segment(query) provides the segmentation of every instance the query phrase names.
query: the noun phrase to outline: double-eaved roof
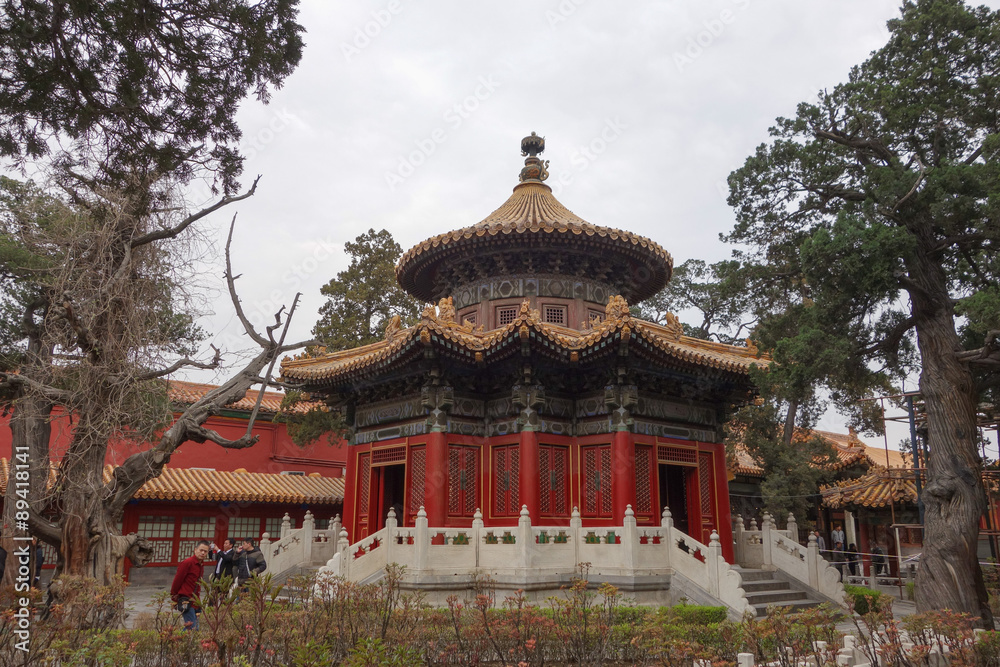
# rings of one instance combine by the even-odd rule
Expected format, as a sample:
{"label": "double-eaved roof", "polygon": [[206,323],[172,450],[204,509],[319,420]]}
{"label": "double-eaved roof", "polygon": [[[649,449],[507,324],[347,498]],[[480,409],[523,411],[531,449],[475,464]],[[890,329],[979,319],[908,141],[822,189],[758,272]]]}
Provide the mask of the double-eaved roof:
{"label": "double-eaved roof", "polygon": [[282,380],[306,388],[347,384],[361,378],[373,376],[420,353],[428,346],[436,347],[440,353],[472,365],[487,364],[520,352],[522,343],[527,343],[541,354],[569,364],[584,363],[605,353],[614,354],[624,340],[636,353],[655,359],[661,364],[714,370],[721,373],[746,378],[752,366],[769,362],[752,347],[734,346],[683,336],[679,325],[663,326],[632,317],[620,297],[615,305],[609,306],[606,318],[587,329],[577,330],[544,322],[537,311],[531,310],[525,300],[515,320],[492,331],[475,330],[471,324],[460,325],[451,317],[427,308],[418,325],[388,333],[385,340],[357,348],[318,355],[283,359],[281,366]]}

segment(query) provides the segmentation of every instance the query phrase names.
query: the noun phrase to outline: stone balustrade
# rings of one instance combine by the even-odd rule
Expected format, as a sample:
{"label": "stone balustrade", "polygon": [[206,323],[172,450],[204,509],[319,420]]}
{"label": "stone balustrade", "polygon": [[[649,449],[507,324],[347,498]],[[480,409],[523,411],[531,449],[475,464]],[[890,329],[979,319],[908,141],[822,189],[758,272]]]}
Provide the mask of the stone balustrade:
{"label": "stone balustrade", "polygon": [[815,536],[810,535],[808,545],[804,546],[798,543],[798,527],[794,516],[789,513],[786,530],[778,530],[773,517],[768,513],[764,513],[759,530],[755,520],[751,518],[749,530],[744,527],[743,519],[740,515],[735,516],[734,547],[737,561],[742,567],[775,571],[779,570],[818,593],[823,597],[842,606],[846,606],[846,597],[841,581],[841,573],[820,555]]}
{"label": "stone balustrade", "polygon": [[314,516],[308,510],[303,519],[302,527],[298,529],[292,528],[291,517],[286,513],[283,518],[279,540],[271,541],[269,533],[264,533],[260,543],[260,549],[267,564],[267,572],[276,577],[281,577],[298,568],[327,562],[336,551],[337,542],[342,526],[339,515],[332,519],[328,529],[316,529]]}
{"label": "stone balustrade", "polygon": [[708,546],[675,528],[669,510],[664,510],[660,526],[638,527],[630,505],[620,526],[584,527],[579,511],[574,507],[569,526],[533,526],[526,506],[522,507],[517,526],[485,527],[478,509],[469,528],[430,527],[423,508],[418,512],[414,527],[399,527],[391,509],[384,528],[351,545],[345,530],[341,530],[336,552],[320,573],[358,582],[374,581],[390,562],[405,566],[404,583],[413,588],[431,589],[449,586],[467,588],[472,578],[483,573],[511,588],[559,590],[585,563],[589,579],[612,582],[628,591],[665,589],[678,580],[693,582],[711,597],[706,601],[726,605],[733,616],[740,616],[748,607],[739,573],[724,560],[718,535],[714,531]]}

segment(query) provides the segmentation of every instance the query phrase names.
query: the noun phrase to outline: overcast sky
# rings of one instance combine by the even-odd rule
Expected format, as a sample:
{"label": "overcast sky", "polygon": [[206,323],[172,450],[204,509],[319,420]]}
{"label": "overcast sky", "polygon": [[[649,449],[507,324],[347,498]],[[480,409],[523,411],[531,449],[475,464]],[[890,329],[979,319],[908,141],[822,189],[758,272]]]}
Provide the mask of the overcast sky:
{"label": "overcast sky", "polygon": [[[306,30],[304,60],[266,107],[249,101],[241,111],[247,177],[262,175],[257,195],[239,205],[233,260],[247,314],[260,323],[301,290],[303,296],[288,339],[307,338],[321,304],[320,287],[347,265],[342,245],[370,228],[389,230],[405,250],[429,236],[479,222],[508,198],[521,166],[519,139],[533,131],[545,137],[551,185],[562,203],[588,222],[639,232],[667,248],[677,264],[693,257],[716,262],[731,253],[718,234],[729,231],[735,218],[726,203],[726,178],[764,140],[775,117],[794,114],[796,104],[846,79],[849,70],[887,40],[886,21],[898,14],[899,0],[675,0],[667,2],[453,2],[305,0],[300,19]],[[227,352],[247,345],[223,292],[215,292],[212,315],[201,323]],[[231,211],[218,214],[202,228],[222,246]],[[819,427],[844,432],[842,421],[831,415]],[[220,381],[224,375],[200,374],[189,379]]]}

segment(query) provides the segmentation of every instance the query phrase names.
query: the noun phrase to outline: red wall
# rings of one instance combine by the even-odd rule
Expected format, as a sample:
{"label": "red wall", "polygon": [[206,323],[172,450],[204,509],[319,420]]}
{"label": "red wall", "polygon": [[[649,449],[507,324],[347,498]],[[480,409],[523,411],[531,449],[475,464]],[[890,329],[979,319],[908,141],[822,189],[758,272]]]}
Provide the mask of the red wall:
{"label": "red wall", "polygon": [[[325,477],[340,477],[346,463],[346,444],[331,446],[322,441],[302,448],[291,441],[285,424],[275,424],[266,419],[257,419],[253,431],[259,438],[258,444],[246,449],[227,449],[210,442],[203,443],[185,442],[173,455],[168,465],[175,468],[211,468],[224,471],[233,471],[242,468],[249,472],[277,473],[286,470],[300,470],[306,473],[316,472]],[[53,460],[61,460],[71,437],[70,418],[58,407],[53,413],[50,455]],[[216,416],[205,422],[205,427],[216,431],[228,439],[236,439],[246,432],[247,418]],[[117,442],[108,448],[106,463],[119,466],[130,454],[149,448],[147,444]],[[11,458],[12,437],[8,416],[0,416],[0,457]]]}

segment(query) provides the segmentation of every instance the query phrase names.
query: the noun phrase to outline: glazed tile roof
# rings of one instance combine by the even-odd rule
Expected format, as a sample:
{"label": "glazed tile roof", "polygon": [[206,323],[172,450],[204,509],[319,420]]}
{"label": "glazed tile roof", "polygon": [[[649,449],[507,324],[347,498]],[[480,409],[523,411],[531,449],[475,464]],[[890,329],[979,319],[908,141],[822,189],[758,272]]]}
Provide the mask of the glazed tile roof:
{"label": "glazed tile roof", "polygon": [[911,469],[874,466],[871,470],[860,478],[841,481],[829,486],[821,486],[822,504],[828,507],[835,508],[858,506],[872,508],[886,507],[892,504],[902,502],[915,503],[917,499],[915,472]]}
{"label": "glazed tile roof", "polygon": [[[159,477],[149,480],[135,495],[135,499],[146,500],[193,501],[212,502],[251,502],[297,504],[334,504],[344,502],[344,479],[319,476],[315,474],[305,476],[164,467]],[[10,466],[8,459],[0,457],[0,493],[5,492]],[[53,462],[50,468],[49,485],[54,484],[59,463]],[[108,482],[111,478],[114,467],[109,465],[104,468],[104,481]]]}
{"label": "glazed tile roof", "polygon": [[[907,457],[898,451],[870,446],[861,441],[855,433],[839,433],[817,430],[796,429],[792,442],[803,441],[813,435],[818,435],[833,445],[836,459],[832,462],[818,460],[816,465],[831,471],[839,471],[855,465],[872,466],[887,466],[894,468],[904,468],[910,465]],[[747,451],[737,447],[735,459],[731,464],[731,472],[754,477],[761,477],[763,472]]]}
{"label": "glazed tile roof", "polygon": [[591,224],[570,211],[554,197],[549,186],[537,180],[529,180],[516,186],[508,200],[479,223],[432,237],[413,247],[403,254],[396,267],[396,277],[405,290],[426,301],[436,298],[418,275],[429,262],[438,261],[445,255],[474,253],[473,247],[480,248],[502,238],[516,246],[535,247],[542,245],[553,247],[571,239],[597,245],[614,254],[626,254],[641,261],[650,271],[652,277],[637,288],[633,300],[645,299],[659,291],[669,279],[674,261],[666,250],[648,238],[625,231]]}
{"label": "glazed tile roof", "polygon": [[[168,396],[174,403],[185,405],[190,405],[201,399],[204,395],[218,387],[217,385],[171,380],[169,381]],[[279,411],[281,403],[285,395],[281,392],[265,391],[261,406],[261,411],[267,413],[275,413]],[[251,389],[240,399],[226,407],[233,410],[252,411],[257,400],[260,390]],[[305,412],[319,404],[307,402],[297,403],[290,412]]]}
{"label": "glazed tile roof", "polygon": [[580,331],[543,322],[537,311],[530,310],[525,300],[517,317],[508,325],[491,331],[473,330],[471,325],[459,325],[428,308],[418,325],[389,334],[385,340],[360,347],[312,357],[304,356],[282,359],[281,376],[284,381],[315,385],[328,385],[346,381],[353,377],[372,375],[429,345],[436,345],[442,352],[473,363],[487,362],[514,352],[514,340],[527,340],[548,354],[569,362],[578,362],[607,350],[610,342],[628,339],[633,347],[645,350],[646,354],[678,363],[715,369],[725,373],[746,377],[752,365],[768,363],[768,359],[757,354],[756,349],[710,342],[681,335],[679,324],[672,326],[658,325],[631,317],[623,300],[615,296],[620,305],[617,314],[612,313],[613,306],[609,305],[609,317],[589,329]]}

